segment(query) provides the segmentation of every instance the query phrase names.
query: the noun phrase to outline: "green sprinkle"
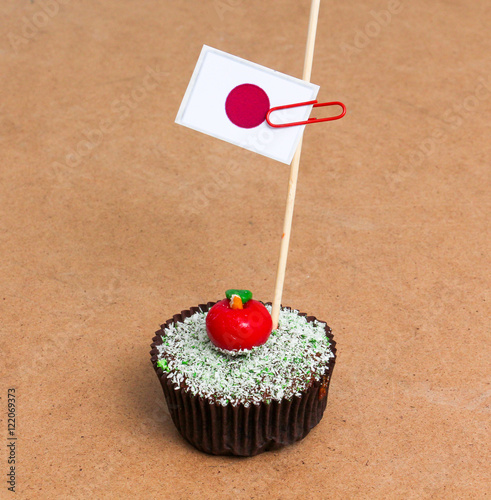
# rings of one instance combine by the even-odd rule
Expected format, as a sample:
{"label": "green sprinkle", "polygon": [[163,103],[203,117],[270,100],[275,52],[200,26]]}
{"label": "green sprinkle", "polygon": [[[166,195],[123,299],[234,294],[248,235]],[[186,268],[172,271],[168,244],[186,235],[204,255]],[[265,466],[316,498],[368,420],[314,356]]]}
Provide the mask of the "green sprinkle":
{"label": "green sprinkle", "polygon": [[168,366],[167,360],[165,359],[160,359],[162,360],[158,360],[156,364],[157,364],[158,368],[159,367],[164,371],[169,372],[170,370]]}

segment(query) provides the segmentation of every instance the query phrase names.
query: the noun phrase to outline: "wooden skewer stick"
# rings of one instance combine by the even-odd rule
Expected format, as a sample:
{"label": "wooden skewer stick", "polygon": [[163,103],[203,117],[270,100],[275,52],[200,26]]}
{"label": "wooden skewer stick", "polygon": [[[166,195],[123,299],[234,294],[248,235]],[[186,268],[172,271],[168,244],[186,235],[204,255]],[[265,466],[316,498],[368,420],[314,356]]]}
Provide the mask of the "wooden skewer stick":
{"label": "wooden skewer stick", "polygon": [[[272,310],[273,330],[278,327],[279,314],[286,271],[287,258],[291,233],[294,205],[303,137],[302,137],[293,158],[291,166],[286,207],[280,251]],[[320,0],[312,0],[306,48],[302,80],[310,82],[313,60],[315,41],[320,3]]]}

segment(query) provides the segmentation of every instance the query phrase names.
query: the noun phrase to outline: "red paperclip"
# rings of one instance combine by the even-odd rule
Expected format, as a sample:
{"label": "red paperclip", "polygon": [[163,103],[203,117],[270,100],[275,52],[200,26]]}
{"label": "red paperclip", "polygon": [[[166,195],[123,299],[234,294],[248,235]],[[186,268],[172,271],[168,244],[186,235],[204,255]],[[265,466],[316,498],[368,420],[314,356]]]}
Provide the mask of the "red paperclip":
{"label": "red paperclip", "polygon": [[[346,108],[344,104],[338,101],[332,102],[318,103],[317,99],[312,101],[292,104],[274,107],[269,110],[266,116],[266,120],[268,124],[272,127],[277,128],[317,123],[335,120],[342,118],[346,113]],[[341,107],[343,111],[338,115],[333,117],[321,118],[310,118],[305,121],[294,122],[282,124],[275,124],[270,121],[269,117],[271,113],[279,110],[303,106],[313,105],[314,108],[318,107],[331,106],[337,105]]]}

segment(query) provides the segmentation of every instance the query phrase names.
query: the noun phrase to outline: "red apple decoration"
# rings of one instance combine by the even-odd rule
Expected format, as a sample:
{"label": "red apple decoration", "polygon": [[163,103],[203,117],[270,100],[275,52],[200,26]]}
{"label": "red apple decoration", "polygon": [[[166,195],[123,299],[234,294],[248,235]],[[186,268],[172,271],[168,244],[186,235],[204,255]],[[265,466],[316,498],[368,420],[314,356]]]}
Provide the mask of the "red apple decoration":
{"label": "red apple decoration", "polygon": [[209,310],[206,320],[206,327],[208,336],[213,344],[219,348],[229,351],[248,350],[253,347],[263,345],[267,340],[272,330],[272,318],[265,306],[260,302],[252,299],[252,293],[247,290],[238,290],[232,289],[226,291],[226,298],[218,302]]}

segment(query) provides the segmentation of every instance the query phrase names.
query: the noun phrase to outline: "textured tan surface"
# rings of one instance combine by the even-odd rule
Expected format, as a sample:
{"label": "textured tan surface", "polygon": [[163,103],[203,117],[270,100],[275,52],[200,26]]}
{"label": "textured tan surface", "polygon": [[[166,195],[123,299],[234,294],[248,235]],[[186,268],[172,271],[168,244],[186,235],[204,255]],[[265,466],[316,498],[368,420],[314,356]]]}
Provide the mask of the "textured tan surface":
{"label": "textured tan surface", "polygon": [[[230,286],[252,288],[258,298],[271,301],[288,178],[288,167],[172,123],[203,43],[295,76],[301,75],[309,1],[66,1],[52,17],[43,19],[41,1],[6,0],[1,4],[0,53],[0,136],[1,340],[0,435],[4,436],[7,387],[17,388],[18,420],[18,498],[144,498],[218,498],[483,498],[490,488],[488,444],[491,391],[486,271],[489,251],[485,220],[489,212],[489,116],[491,99],[489,8],[487,1],[414,1],[324,2],[321,9],[312,80],[321,86],[319,99],[345,101],[350,113],[341,121],[309,128],[305,134],[291,247],[283,302],[328,321],[340,348],[327,409],[321,424],[299,445],[251,459],[211,458],[192,449],[178,436],[169,418],[148,353],[154,330],[171,315],[198,303],[217,299]],[[391,7],[391,22],[371,14]],[[5,479],[7,450],[2,446],[0,471]],[[6,483],[2,483],[0,496],[7,498]],[[34,20],[43,27],[25,27]],[[87,131],[93,143],[83,143]]]}

